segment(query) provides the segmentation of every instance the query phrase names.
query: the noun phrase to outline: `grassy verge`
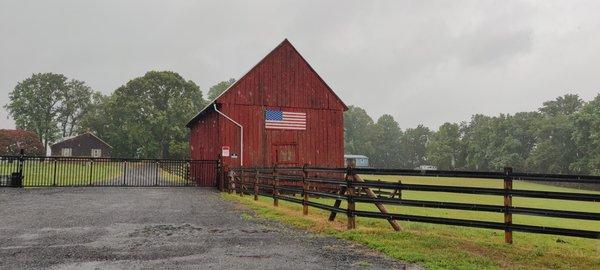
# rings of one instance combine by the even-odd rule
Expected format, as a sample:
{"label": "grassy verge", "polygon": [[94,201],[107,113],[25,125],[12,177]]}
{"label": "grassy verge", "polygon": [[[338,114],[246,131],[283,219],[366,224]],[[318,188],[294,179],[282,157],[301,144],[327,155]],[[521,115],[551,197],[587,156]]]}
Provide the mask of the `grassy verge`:
{"label": "grassy verge", "polygon": [[[272,207],[272,198],[260,197],[259,201],[253,201],[252,196],[241,197],[237,195],[223,194],[224,198],[242,203],[255,211],[258,217],[279,221],[312,231],[358,242],[385,253],[396,259],[421,264],[430,269],[600,269],[600,240],[514,232],[514,245],[503,244],[503,231],[409,222],[399,222],[404,227],[404,232],[394,232],[386,221],[373,219],[357,218],[357,230],[345,231],[346,223],[345,215],[339,215],[335,222],[327,222],[328,212],[310,207],[309,216],[302,216],[301,205],[280,201],[280,207]],[[452,210],[387,206],[391,212],[421,215],[483,220],[502,221],[502,214]],[[502,204],[502,198],[497,196],[471,195],[425,192],[403,192],[403,197],[409,199],[433,200],[459,202],[473,202],[489,204]],[[600,222],[514,215],[515,223],[595,230],[600,230]],[[574,202],[555,200],[515,198],[515,205],[522,206],[595,212],[599,212],[598,203]],[[411,183],[500,187],[501,182],[477,179],[465,179],[414,177],[402,177],[402,183]],[[515,182],[515,189],[528,189],[573,192],[573,189],[522,182]],[[356,207],[361,210],[376,210],[375,206],[359,203]],[[311,198],[311,200],[332,205],[332,200]],[[397,177],[390,176],[381,178],[382,181],[397,181]],[[367,179],[378,179],[370,176],[363,176]]]}

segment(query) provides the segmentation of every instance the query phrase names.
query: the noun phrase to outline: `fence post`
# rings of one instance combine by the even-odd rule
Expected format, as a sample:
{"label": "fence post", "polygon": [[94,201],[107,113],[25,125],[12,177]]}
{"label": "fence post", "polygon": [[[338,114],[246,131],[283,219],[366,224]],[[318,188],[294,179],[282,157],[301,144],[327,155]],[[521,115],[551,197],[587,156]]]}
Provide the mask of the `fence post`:
{"label": "fence post", "polygon": [[237,177],[238,182],[239,180],[239,196],[242,197],[243,197],[244,189],[244,181],[245,173],[244,171],[240,171],[240,173],[239,177]]}
{"label": "fence post", "polygon": [[56,158],[54,158],[53,163],[54,167],[53,176],[53,186],[56,186],[57,170],[57,162]]}
{"label": "fence post", "polygon": [[355,211],[354,192],[353,182],[354,180],[354,171],[352,166],[348,166],[346,175],[347,195],[347,204],[348,202],[347,211],[347,229],[351,230],[356,228],[355,216],[354,211]]}
{"label": "fence post", "polygon": [[276,197],[279,195],[278,188],[278,182],[277,169],[277,165],[274,165],[273,168],[273,205],[275,206],[279,206],[279,199]]}
{"label": "fence post", "polygon": [[[157,160],[155,161],[156,173],[155,171],[156,175],[154,180],[154,186],[158,186],[158,180],[160,173],[159,165],[159,161]],[[168,166],[172,168],[167,168],[169,169],[173,168],[171,167],[173,166]],[[186,182],[186,186],[188,184],[187,180]],[[170,165],[172,164],[167,164]]]}
{"label": "fence post", "polygon": [[228,170],[228,177],[227,175],[228,183],[228,193],[231,194],[235,190],[235,186],[234,181],[235,181],[234,176],[235,172],[232,170]]}
{"label": "fence post", "polygon": [[308,215],[308,203],[307,205],[308,200],[309,200],[307,191],[308,189],[308,185],[307,181],[308,173],[306,169],[307,165],[305,163],[302,169],[302,193],[303,198],[302,202],[303,208],[303,215]]}
{"label": "fence post", "polygon": [[504,170],[504,212],[505,234],[505,243],[509,244],[513,243],[512,233],[512,229],[510,227],[512,224],[512,196],[510,193],[513,185],[512,181],[512,177],[513,167],[505,167]]}
{"label": "fence post", "polygon": [[127,167],[127,160],[124,160],[123,167],[123,179],[122,186],[125,186],[126,184]]}
{"label": "fence post", "polygon": [[254,181],[254,200],[257,201],[258,201],[259,183],[259,170],[257,169],[255,170]]}
{"label": "fence post", "polygon": [[[398,199],[400,200],[404,199],[402,197],[402,188],[400,187],[398,190]],[[401,186],[402,186],[402,184],[401,180],[398,180],[398,184]]]}
{"label": "fence post", "polygon": [[92,185],[93,171],[93,163],[94,165],[93,159],[90,159],[90,170],[89,179],[88,186],[91,186]]}

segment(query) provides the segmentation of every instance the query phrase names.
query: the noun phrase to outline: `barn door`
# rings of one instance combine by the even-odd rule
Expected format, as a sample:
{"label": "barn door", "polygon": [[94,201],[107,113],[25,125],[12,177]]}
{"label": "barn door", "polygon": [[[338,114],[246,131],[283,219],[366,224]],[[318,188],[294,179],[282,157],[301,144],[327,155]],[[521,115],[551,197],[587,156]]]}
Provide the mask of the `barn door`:
{"label": "barn door", "polygon": [[298,161],[297,144],[278,144],[273,146],[273,150],[272,159],[275,164],[282,166],[298,166]]}

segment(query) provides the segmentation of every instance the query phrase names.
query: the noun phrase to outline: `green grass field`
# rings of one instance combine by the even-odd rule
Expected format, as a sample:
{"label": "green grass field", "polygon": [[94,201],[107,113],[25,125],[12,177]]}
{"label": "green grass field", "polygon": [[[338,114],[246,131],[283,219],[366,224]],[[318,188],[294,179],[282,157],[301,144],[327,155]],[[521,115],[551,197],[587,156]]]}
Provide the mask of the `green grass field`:
{"label": "green grass field", "polygon": [[[26,162],[23,169],[24,186],[80,186],[100,184],[104,181],[110,180],[122,175],[123,171],[122,165],[118,163],[96,163],[91,167],[89,163],[81,162],[75,162],[71,163],[63,162],[55,164],[51,162]],[[1,164],[0,171],[4,172],[8,172],[14,169],[15,165]]]}
{"label": "green grass field", "polygon": [[[224,197],[247,205],[255,211],[259,217],[277,220],[311,230],[358,242],[385,253],[397,259],[422,265],[430,269],[600,269],[600,240],[514,232],[514,245],[504,244],[503,231],[411,222],[400,222],[405,231],[395,233],[385,220],[362,218],[357,218],[357,230],[345,231],[346,223],[345,215],[339,215],[335,222],[327,222],[328,212],[311,207],[309,216],[302,216],[301,205],[280,201],[280,207],[273,207],[271,198],[263,197],[257,202],[253,201],[251,196],[240,197],[226,194]],[[387,205],[388,210],[393,213],[503,222],[503,214],[458,210],[434,209]],[[401,179],[403,183],[487,187],[502,188],[502,181],[481,179],[381,176],[367,176],[364,179],[396,182]],[[502,196],[472,195],[432,192],[403,191],[403,198],[410,199],[503,205]],[[517,206],[564,210],[581,211],[600,213],[600,203],[514,197],[513,205]],[[600,231],[600,221],[587,221],[519,215],[513,214],[513,223]],[[594,193],[598,192],[587,191],[537,184],[515,180],[513,189],[524,189],[569,192]],[[374,205],[361,203],[356,206],[358,210],[378,211]],[[333,205],[333,199],[311,198],[312,201]]]}

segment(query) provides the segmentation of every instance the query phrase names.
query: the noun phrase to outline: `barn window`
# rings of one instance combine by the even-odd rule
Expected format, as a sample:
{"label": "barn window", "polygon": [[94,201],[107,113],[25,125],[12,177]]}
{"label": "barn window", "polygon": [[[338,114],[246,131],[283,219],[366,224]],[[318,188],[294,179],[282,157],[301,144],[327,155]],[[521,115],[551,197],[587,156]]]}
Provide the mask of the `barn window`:
{"label": "barn window", "polygon": [[297,161],[296,145],[288,144],[290,145],[278,145],[277,148],[277,163],[282,164],[289,164],[296,163]]}
{"label": "barn window", "polygon": [[91,156],[94,157],[101,157],[101,149],[91,149]]}
{"label": "barn window", "polygon": [[72,154],[72,149],[70,148],[62,148],[61,151],[61,155],[67,157],[71,156]]}

